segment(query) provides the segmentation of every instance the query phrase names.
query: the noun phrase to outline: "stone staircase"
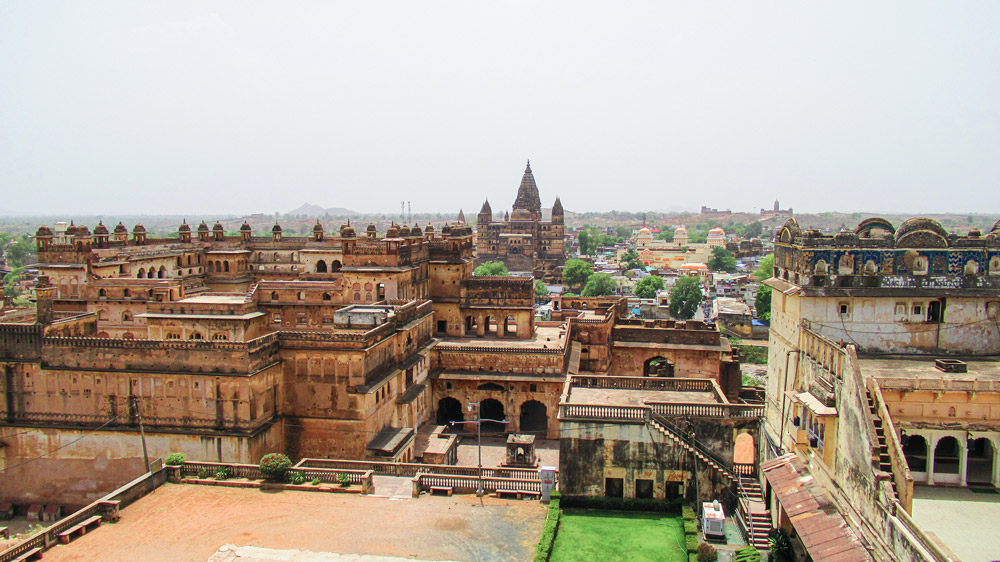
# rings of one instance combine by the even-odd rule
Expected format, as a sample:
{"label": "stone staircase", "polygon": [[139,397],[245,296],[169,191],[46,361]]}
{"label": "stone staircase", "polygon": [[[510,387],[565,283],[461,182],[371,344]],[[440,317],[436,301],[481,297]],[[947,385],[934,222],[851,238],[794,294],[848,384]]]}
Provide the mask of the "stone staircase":
{"label": "stone staircase", "polygon": [[[878,469],[892,476],[893,471],[886,441],[883,421],[878,414],[878,410],[874,400],[870,392],[866,391],[866,397],[878,440],[877,446],[878,458]],[[894,477],[889,479],[894,494],[898,497],[898,492]]]}
{"label": "stone staircase", "polygon": [[683,435],[666,420],[659,420],[654,416],[649,419],[649,425],[669,440],[680,445],[729,481],[737,484],[738,496],[738,510],[735,518],[749,545],[759,549],[769,549],[768,535],[771,530],[771,515],[763,495],[759,481],[754,477],[740,474],[715,459]]}
{"label": "stone staircase", "polygon": [[683,448],[692,453],[700,460],[709,466],[719,474],[731,482],[735,482],[736,478],[733,473],[721,465],[709,456],[701,451],[700,448],[689,443],[688,440],[679,435],[665,423],[650,417],[649,425],[670,440],[678,444]]}
{"label": "stone staircase", "polygon": [[771,523],[771,515],[764,498],[760,484],[755,477],[740,476],[738,484],[740,488],[739,513],[740,522],[744,527],[743,531],[748,543],[758,549],[769,549],[768,535],[772,528]]}

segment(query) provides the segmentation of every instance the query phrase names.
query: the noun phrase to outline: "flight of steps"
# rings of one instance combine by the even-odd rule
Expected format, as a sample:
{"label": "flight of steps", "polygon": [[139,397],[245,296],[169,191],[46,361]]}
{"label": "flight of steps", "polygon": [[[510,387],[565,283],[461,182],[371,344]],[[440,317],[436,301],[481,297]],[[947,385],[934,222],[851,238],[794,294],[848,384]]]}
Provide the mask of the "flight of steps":
{"label": "flight of steps", "polygon": [[688,443],[667,426],[654,419],[650,419],[649,424],[660,433],[690,452],[694,453],[697,458],[705,463],[729,481],[735,481],[734,475],[728,470],[720,465],[696,448]]}
{"label": "flight of steps", "polygon": [[[891,475],[893,474],[890,455],[889,454],[885,436],[885,430],[882,419],[879,417],[876,405],[870,393],[866,391],[866,395],[869,409],[871,413],[878,441],[879,469]],[[889,481],[892,487],[893,493],[898,496],[897,486],[893,477]]]}
{"label": "flight of steps", "polygon": [[760,485],[756,478],[740,476],[740,486],[742,490],[740,501],[741,514],[747,527],[745,533],[748,543],[752,546],[759,549],[769,549],[768,535],[771,530],[771,515],[764,499]]}

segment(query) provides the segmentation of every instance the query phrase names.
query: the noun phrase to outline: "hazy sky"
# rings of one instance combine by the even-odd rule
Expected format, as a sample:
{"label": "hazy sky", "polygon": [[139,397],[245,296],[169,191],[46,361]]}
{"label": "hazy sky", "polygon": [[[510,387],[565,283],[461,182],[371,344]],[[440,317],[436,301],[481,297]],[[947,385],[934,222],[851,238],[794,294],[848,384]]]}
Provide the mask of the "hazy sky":
{"label": "hazy sky", "polygon": [[305,202],[366,212],[398,213],[400,200],[412,201],[413,212],[477,212],[487,195],[497,215],[513,203],[526,158],[531,159],[544,207],[560,195],[568,211],[697,208],[701,205],[750,211],[779,201],[800,211],[1000,212],[1000,2],[698,2],[460,1],[188,2],[59,2],[2,0],[0,7],[0,211],[42,213],[236,213],[288,211]]}

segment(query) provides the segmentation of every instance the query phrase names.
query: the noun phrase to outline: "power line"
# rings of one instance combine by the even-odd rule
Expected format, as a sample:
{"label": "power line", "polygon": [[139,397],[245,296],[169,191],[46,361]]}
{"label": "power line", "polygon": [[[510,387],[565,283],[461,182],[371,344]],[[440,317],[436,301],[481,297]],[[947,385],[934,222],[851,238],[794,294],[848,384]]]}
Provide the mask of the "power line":
{"label": "power line", "polygon": [[29,459],[16,465],[2,469],[0,469],[0,472],[5,472],[12,469],[20,467],[45,457],[59,450],[69,446],[93,434],[117,419],[120,416],[116,416],[94,429],[66,444],[46,452],[41,455]]}

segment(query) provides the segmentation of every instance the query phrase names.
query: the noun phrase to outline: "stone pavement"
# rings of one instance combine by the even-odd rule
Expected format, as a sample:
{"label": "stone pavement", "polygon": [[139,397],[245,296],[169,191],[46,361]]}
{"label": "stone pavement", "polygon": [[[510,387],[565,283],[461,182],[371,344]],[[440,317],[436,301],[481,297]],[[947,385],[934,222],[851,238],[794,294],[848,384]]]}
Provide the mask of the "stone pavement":
{"label": "stone pavement", "polygon": [[280,550],[249,546],[224,545],[207,562],[340,562],[345,561],[368,562],[423,562],[413,558],[406,558],[366,555],[327,553],[321,553],[304,550]]}
{"label": "stone pavement", "polygon": [[997,531],[1000,518],[1000,494],[996,493],[978,493],[966,488],[958,488],[935,486],[914,486],[913,518],[928,535],[934,534],[963,562],[988,562],[1000,559],[1000,535]]}

